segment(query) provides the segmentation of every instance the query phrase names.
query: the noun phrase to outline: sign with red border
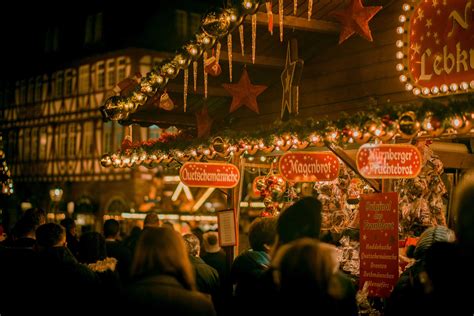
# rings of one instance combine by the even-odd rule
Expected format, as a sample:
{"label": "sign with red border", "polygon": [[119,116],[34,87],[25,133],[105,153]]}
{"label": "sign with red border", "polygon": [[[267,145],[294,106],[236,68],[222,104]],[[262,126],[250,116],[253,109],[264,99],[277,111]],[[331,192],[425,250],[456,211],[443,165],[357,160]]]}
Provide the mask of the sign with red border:
{"label": "sign with red border", "polygon": [[388,297],[396,284],[399,276],[398,251],[398,194],[395,192],[379,193],[365,195],[361,195],[361,200],[359,205],[360,227],[360,288],[362,289],[367,281],[368,283],[368,296],[375,297]]}
{"label": "sign with red border", "polygon": [[236,245],[237,241],[237,233],[236,226],[235,213],[233,209],[217,211],[218,219],[218,231],[219,243],[221,247],[232,246]]}
{"label": "sign with red border", "polygon": [[235,165],[224,163],[210,163],[188,162],[181,167],[179,175],[181,181],[189,187],[204,187],[227,188],[233,188],[239,183],[240,177],[240,171]]}
{"label": "sign with red border", "polygon": [[445,96],[443,95],[470,92],[474,90],[474,66],[473,62],[474,54],[474,22],[473,18],[474,2],[464,0],[444,0],[442,1],[418,1],[415,5],[403,4],[402,13],[399,17],[400,25],[397,29],[397,33],[401,35],[401,39],[397,41],[396,45],[399,51],[395,54],[400,61],[396,68],[401,72],[400,81],[404,83],[407,90],[412,90],[414,94],[426,97]]}
{"label": "sign with red border", "polygon": [[284,179],[291,182],[305,182],[328,181],[332,181],[338,177],[340,165],[338,158],[332,152],[288,152],[281,157],[279,163],[279,172]]}
{"label": "sign with red border", "polygon": [[359,148],[356,158],[356,162],[357,168],[361,175],[366,178],[384,179],[395,178],[413,178],[417,176],[421,170],[422,166],[422,158],[420,152],[415,146],[398,144],[365,144]]}

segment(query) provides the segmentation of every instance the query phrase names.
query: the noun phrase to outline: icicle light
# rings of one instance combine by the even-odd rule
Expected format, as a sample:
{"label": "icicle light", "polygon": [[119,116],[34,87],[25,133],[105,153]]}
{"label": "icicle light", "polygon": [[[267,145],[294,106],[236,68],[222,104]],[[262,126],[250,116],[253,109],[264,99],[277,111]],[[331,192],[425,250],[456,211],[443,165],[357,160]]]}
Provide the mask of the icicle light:
{"label": "icicle light", "polygon": [[269,31],[272,36],[273,34],[273,16],[272,7],[272,3],[271,1],[267,1],[266,4],[267,17],[268,23],[268,31]]}
{"label": "icicle light", "polygon": [[184,82],[183,87],[184,91],[183,92],[183,96],[184,112],[186,112],[187,106],[187,101],[188,87],[189,71],[187,67],[185,70],[184,68]]}
{"label": "icicle light", "polygon": [[299,86],[296,86],[295,89],[295,113],[296,115],[299,114]]}
{"label": "icicle light", "polygon": [[198,63],[199,62],[195,61],[193,63],[193,76],[194,92],[198,91],[197,90],[197,83],[198,67]]}
{"label": "icicle light", "polygon": [[205,50],[203,53],[203,68],[204,86],[204,98],[207,99],[208,89],[208,75],[206,69],[205,69],[207,57],[207,53]]}
{"label": "icicle light", "polygon": [[279,0],[279,23],[280,37],[280,41],[283,42],[283,15],[284,13],[283,0]]}
{"label": "icicle light", "polygon": [[216,62],[219,63],[221,50],[221,44],[219,41],[216,46],[216,53],[215,58],[216,56]]}
{"label": "icicle light", "polygon": [[243,57],[244,55],[244,26],[242,23],[239,27],[239,32],[241,48],[241,53]]}
{"label": "icicle light", "polygon": [[227,48],[228,54],[229,72],[229,81],[232,82],[232,35],[230,34],[228,34],[227,39]]}
{"label": "icicle light", "polygon": [[256,42],[257,24],[257,18],[256,14],[252,16],[252,61],[253,65],[255,62],[256,46]]}
{"label": "icicle light", "polygon": [[297,15],[298,1],[299,0],[294,0],[293,7],[294,14],[295,16]]}
{"label": "icicle light", "polygon": [[313,7],[313,0],[308,0],[308,21],[311,20],[312,13]]}

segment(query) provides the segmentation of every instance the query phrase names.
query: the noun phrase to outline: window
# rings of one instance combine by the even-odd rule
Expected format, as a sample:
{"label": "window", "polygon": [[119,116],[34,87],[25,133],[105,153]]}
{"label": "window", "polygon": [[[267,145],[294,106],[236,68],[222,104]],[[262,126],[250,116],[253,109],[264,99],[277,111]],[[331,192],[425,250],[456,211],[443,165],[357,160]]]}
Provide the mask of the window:
{"label": "window", "polygon": [[27,88],[25,79],[21,81],[20,92],[20,104],[26,104]]}
{"label": "window", "polygon": [[115,60],[113,59],[111,59],[107,61],[107,87],[112,89],[116,82],[115,83],[116,78],[115,65]]}
{"label": "window", "polygon": [[35,83],[34,78],[30,78],[28,82],[27,98],[27,102],[29,103],[33,103],[34,99],[34,97]]}
{"label": "window", "polygon": [[55,92],[55,97],[59,98],[63,96],[64,86],[64,82],[63,73],[64,72],[60,71],[56,73],[56,77]]}
{"label": "window", "polygon": [[182,10],[176,10],[176,31],[178,38],[183,39],[187,37],[188,31],[188,27],[187,12]]}
{"label": "window", "polygon": [[73,90],[74,72],[72,69],[68,69],[65,73],[65,96],[69,96],[72,94]]}
{"label": "window", "polygon": [[126,59],[125,57],[121,57],[117,59],[117,82],[119,82],[125,79],[127,74],[126,73]]}
{"label": "window", "polygon": [[76,155],[76,125],[73,123],[71,123],[68,128],[68,133],[67,152],[67,156],[70,158],[74,158]]}
{"label": "window", "polygon": [[16,141],[17,143],[16,132],[12,130],[8,133],[8,140],[7,138],[8,144],[8,154],[10,158],[11,159],[15,159],[17,156],[17,152]]}
{"label": "window", "polygon": [[26,128],[24,132],[24,137],[23,150],[24,154],[23,159],[26,160],[30,160],[31,158],[30,154],[31,154],[30,134],[30,129]]}
{"label": "window", "polygon": [[24,130],[22,129],[21,128],[18,134],[18,156],[20,161],[22,161],[24,156],[24,151],[23,147],[24,141],[23,137],[24,135]]}
{"label": "window", "polygon": [[102,39],[102,27],[103,17],[103,13],[99,12],[101,13],[97,13],[95,17],[95,24],[94,41],[96,42],[100,42]]}
{"label": "window", "polygon": [[39,75],[36,79],[35,96],[35,100],[36,102],[40,102],[42,99],[42,77],[40,76]]}
{"label": "window", "polygon": [[104,89],[105,85],[105,66],[103,61],[97,63],[97,71],[96,75],[97,81],[97,89],[100,90]]}
{"label": "window", "polygon": [[123,138],[123,133],[124,131],[123,126],[122,126],[117,122],[113,122],[114,126],[114,137],[115,141],[114,144],[114,148],[119,148],[121,145]]}
{"label": "window", "polygon": [[84,40],[85,44],[87,44],[92,43],[93,35],[94,21],[94,17],[93,15],[89,15],[86,19],[85,32],[85,36]]}
{"label": "window", "polygon": [[46,156],[47,142],[47,136],[48,138],[47,131],[47,127],[41,127],[39,133],[39,159],[43,160],[47,158]]}
{"label": "window", "polygon": [[37,153],[38,147],[38,128],[32,128],[31,133],[31,158],[32,160],[36,160],[38,156],[37,157],[38,151]]}
{"label": "window", "polygon": [[104,123],[103,126],[103,140],[104,152],[107,153],[114,151],[113,144],[112,132],[113,128],[113,123],[109,122],[110,123]]}
{"label": "window", "polygon": [[201,24],[201,18],[200,14],[194,13],[190,13],[190,33],[192,34],[196,33],[199,29]]}
{"label": "window", "polygon": [[159,138],[161,134],[161,130],[158,126],[154,125],[153,125],[149,127],[148,132],[149,135],[148,136],[149,139],[155,139]]}
{"label": "window", "polygon": [[79,69],[79,93],[82,94],[88,93],[90,88],[90,66],[88,65],[81,65]]}
{"label": "window", "polygon": [[91,122],[87,122],[84,124],[84,128],[82,142],[83,146],[82,150],[85,157],[90,157],[93,152],[93,123]]}
{"label": "window", "polygon": [[59,126],[59,140],[58,145],[57,156],[60,158],[64,158],[66,153],[67,139],[67,126],[64,124]]}

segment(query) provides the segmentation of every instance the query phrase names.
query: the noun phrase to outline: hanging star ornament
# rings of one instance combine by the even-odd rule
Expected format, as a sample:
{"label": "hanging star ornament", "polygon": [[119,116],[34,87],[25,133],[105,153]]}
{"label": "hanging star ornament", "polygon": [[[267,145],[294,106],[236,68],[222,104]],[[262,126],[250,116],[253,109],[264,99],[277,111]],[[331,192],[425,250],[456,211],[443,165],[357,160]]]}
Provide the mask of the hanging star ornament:
{"label": "hanging star ornament", "polygon": [[331,14],[342,24],[342,28],[339,39],[339,44],[340,44],[356,33],[370,41],[373,41],[371,31],[368,24],[371,19],[382,9],[382,6],[363,7],[361,0],[352,0],[348,7],[340,11],[336,11]]}
{"label": "hanging star ornament", "polygon": [[210,135],[212,124],[214,120],[209,116],[207,105],[204,105],[199,112],[196,112],[195,114],[197,122],[197,137],[199,138],[203,137],[207,137]]}
{"label": "hanging star ornament", "polygon": [[265,90],[267,89],[267,86],[261,85],[253,85],[250,80],[247,71],[245,67],[244,69],[238,83],[234,84],[221,84],[233,97],[231,105],[229,112],[231,113],[235,111],[239,108],[244,105],[254,112],[259,114],[259,110],[256,98]]}
{"label": "hanging star ornament", "polygon": [[286,58],[285,67],[281,75],[281,79],[283,90],[281,109],[281,118],[282,120],[286,112],[291,113],[292,111],[292,89],[293,79],[296,67],[296,62],[292,62],[290,54],[290,44],[288,41],[287,53]]}

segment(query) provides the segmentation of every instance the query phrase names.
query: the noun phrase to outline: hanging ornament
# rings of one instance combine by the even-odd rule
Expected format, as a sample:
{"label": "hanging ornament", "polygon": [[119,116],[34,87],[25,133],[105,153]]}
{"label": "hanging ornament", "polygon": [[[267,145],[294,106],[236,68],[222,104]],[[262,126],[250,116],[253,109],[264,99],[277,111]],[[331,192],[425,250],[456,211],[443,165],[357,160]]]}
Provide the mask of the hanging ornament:
{"label": "hanging ornament", "polygon": [[210,135],[211,127],[212,127],[213,119],[209,116],[208,111],[207,105],[205,103],[204,105],[200,111],[195,113],[196,118],[197,122],[197,136],[198,138],[207,137]]}
{"label": "hanging ornament", "polygon": [[369,22],[382,8],[382,6],[363,7],[361,0],[351,0],[351,2],[344,10],[332,12],[332,14],[342,25],[342,30],[340,34],[339,41],[339,45],[346,40],[355,33],[356,33],[363,37],[369,41],[373,41],[373,40],[369,26]]}
{"label": "hanging ornament", "polygon": [[221,44],[219,41],[216,46],[216,61],[219,65],[221,50]]}
{"label": "hanging ornament", "polygon": [[257,23],[257,19],[256,15],[253,15],[252,18],[252,61],[253,65],[255,63],[256,47],[256,41]]}
{"label": "hanging ornament", "polygon": [[371,138],[371,134],[363,129],[356,128],[352,130],[352,137],[354,141],[358,144],[363,144],[367,143],[370,139]]}
{"label": "hanging ornament", "polygon": [[433,137],[437,137],[441,135],[444,131],[444,128],[442,123],[437,117],[436,118],[432,112],[427,112],[423,121],[421,125],[422,129],[426,131],[429,135]]}
{"label": "hanging ornament", "polygon": [[110,155],[108,154],[104,154],[101,158],[100,162],[102,166],[107,168],[111,166],[112,164],[112,160]]}
{"label": "hanging ornament", "polygon": [[462,115],[456,115],[451,121],[451,125],[455,130],[458,134],[462,134],[469,133],[472,127],[472,125],[471,121],[466,118],[466,116]]}
{"label": "hanging ornament", "polygon": [[267,88],[267,86],[261,85],[253,85],[250,81],[246,68],[244,68],[240,79],[238,83],[234,84],[221,84],[233,97],[231,105],[229,112],[231,113],[235,111],[243,105],[247,106],[251,110],[258,114],[259,110],[256,98]]}
{"label": "hanging ornament", "polygon": [[417,122],[415,113],[411,111],[410,111],[403,113],[399,118],[399,130],[402,137],[406,139],[410,139],[416,136],[420,128],[420,124]]}
{"label": "hanging ornament", "polygon": [[191,57],[187,51],[183,49],[180,49],[173,59],[173,61],[179,69],[187,69],[189,66],[192,60],[191,61]]}
{"label": "hanging ornament", "polygon": [[242,23],[239,27],[239,33],[241,48],[241,53],[243,57],[244,55],[244,26]]}
{"label": "hanging ornament", "polygon": [[232,53],[233,55],[232,48],[232,34],[228,34],[227,39],[227,48],[228,54],[229,72],[229,81],[232,82]]}
{"label": "hanging ornament", "polygon": [[312,20],[311,19],[313,7],[313,0],[308,0],[308,21]]}
{"label": "hanging ornament", "polygon": [[272,36],[273,34],[273,16],[272,7],[272,3],[271,1],[267,1],[265,5],[266,5],[267,16],[268,26],[268,30]]}
{"label": "hanging ornament", "polygon": [[215,152],[222,155],[226,153],[229,146],[229,144],[223,140],[223,138],[218,136],[212,139],[210,148]]}
{"label": "hanging ornament", "polygon": [[203,48],[200,44],[195,41],[191,41],[186,44],[183,47],[189,54],[192,60],[194,61],[198,60],[201,56],[203,52]]}
{"label": "hanging ornament", "polygon": [[183,78],[184,78],[183,89],[183,98],[184,112],[186,112],[187,106],[188,85],[189,75],[189,71],[186,67],[186,69],[184,69],[184,73]]}
{"label": "hanging ornament", "polygon": [[291,61],[291,54],[290,43],[288,41],[286,58],[285,67],[281,75],[281,81],[283,89],[282,101],[281,106],[281,120],[288,114],[292,114],[292,87],[293,81],[296,65],[296,63]]}
{"label": "hanging ornament", "polygon": [[234,1],[233,7],[235,7],[241,11],[243,15],[251,15],[257,12],[260,4],[260,0],[234,0],[233,3]]}
{"label": "hanging ornament", "polygon": [[169,96],[166,91],[160,96],[160,98],[159,107],[167,111],[169,111],[173,110],[175,106],[173,102]]}
{"label": "hanging ornament", "polygon": [[197,90],[197,83],[198,67],[198,63],[199,62],[195,61],[193,63],[193,78],[194,88],[194,92],[198,91]]}
{"label": "hanging ornament", "polygon": [[204,86],[204,98],[207,99],[208,91],[208,75],[206,69],[207,52],[204,52],[203,55],[203,68]]}
{"label": "hanging ornament", "polygon": [[217,39],[216,37],[208,35],[204,31],[200,31],[202,32],[198,32],[195,36],[196,40],[196,43],[200,45],[203,49],[204,50],[208,50],[212,48],[214,46]]}
{"label": "hanging ornament", "polygon": [[294,1],[293,6],[293,10],[295,17],[297,14],[298,4],[298,0],[294,0],[293,3]]}
{"label": "hanging ornament", "polygon": [[214,77],[216,77],[220,75],[222,71],[221,67],[217,61],[216,57],[215,56],[211,56],[211,57],[206,59],[204,65],[204,66],[206,73]]}
{"label": "hanging ornament", "polygon": [[225,9],[228,13],[230,21],[229,28],[228,32],[230,33],[234,31],[237,27],[241,25],[244,19],[244,15],[242,13],[239,9],[234,7],[230,7],[230,8]]}
{"label": "hanging ornament", "polygon": [[283,26],[283,17],[284,13],[283,0],[279,0],[279,23],[280,37],[280,41],[283,42],[283,37],[284,33]]}

